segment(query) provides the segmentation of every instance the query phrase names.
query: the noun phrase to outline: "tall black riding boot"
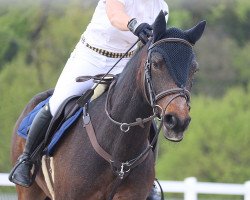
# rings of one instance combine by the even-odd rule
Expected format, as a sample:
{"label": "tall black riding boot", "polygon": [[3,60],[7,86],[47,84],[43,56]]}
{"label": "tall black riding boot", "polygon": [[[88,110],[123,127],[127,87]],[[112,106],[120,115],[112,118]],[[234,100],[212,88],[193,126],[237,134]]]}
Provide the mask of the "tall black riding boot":
{"label": "tall black riding boot", "polygon": [[[23,154],[19,157],[17,162],[16,164],[10,173],[9,180],[14,183],[25,187],[29,187],[33,183],[36,173],[36,172],[32,174],[31,171],[32,167],[34,166],[37,159],[40,159],[40,156],[41,152],[36,153],[37,157],[33,157],[33,153],[41,142],[42,142],[45,137],[48,127],[52,118],[48,104],[46,104],[37,114],[34,119],[31,125],[26,142],[25,148]],[[31,157],[32,154],[32,159]]]}

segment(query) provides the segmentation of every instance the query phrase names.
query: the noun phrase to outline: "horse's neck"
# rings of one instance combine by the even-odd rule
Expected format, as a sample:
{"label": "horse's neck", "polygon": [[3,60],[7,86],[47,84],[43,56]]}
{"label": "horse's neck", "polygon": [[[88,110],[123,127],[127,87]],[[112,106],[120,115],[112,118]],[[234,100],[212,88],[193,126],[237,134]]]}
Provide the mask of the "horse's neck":
{"label": "horse's neck", "polygon": [[[142,91],[142,86],[141,82],[143,73],[141,73],[141,68],[143,67],[143,63],[139,61],[130,63],[120,76],[114,89],[112,93],[109,112],[114,120],[124,123],[128,123],[135,122],[137,118],[145,118],[151,115],[152,110],[145,100]],[[126,133],[122,132],[119,127],[120,126],[115,125],[115,131],[113,136],[114,140],[113,152],[114,160],[117,156],[117,159],[131,159],[131,156],[135,156],[139,154],[144,149],[147,144],[150,123],[146,123],[144,128],[137,126],[133,127]],[[110,123],[114,126],[114,124]]]}
{"label": "horse's neck", "polygon": [[[113,91],[110,93],[112,94],[111,99],[110,105],[111,109],[110,111],[112,116],[113,116],[118,120],[128,123],[134,122],[138,118],[144,118],[149,115],[151,111],[150,107],[145,99],[143,92],[144,92],[143,88],[144,86],[143,82],[144,70],[144,65],[145,59],[141,58],[147,56],[145,55],[143,56],[143,52],[139,52],[139,54],[132,60],[128,64],[123,71],[118,79]],[[145,49],[144,53],[145,54]]]}

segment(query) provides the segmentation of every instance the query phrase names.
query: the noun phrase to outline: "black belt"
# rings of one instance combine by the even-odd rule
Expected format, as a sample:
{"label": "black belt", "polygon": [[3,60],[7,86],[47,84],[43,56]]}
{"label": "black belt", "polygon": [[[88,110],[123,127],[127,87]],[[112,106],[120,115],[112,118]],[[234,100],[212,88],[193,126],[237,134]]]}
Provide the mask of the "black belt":
{"label": "black belt", "polygon": [[132,57],[132,56],[134,53],[134,51],[128,52],[124,57],[124,53],[120,53],[110,52],[106,50],[100,49],[92,46],[87,43],[83,37],[81,40],[84,45],[90,49],[96,52],[101,55],[112,58],[122,58],[120,57],[128,58]]}

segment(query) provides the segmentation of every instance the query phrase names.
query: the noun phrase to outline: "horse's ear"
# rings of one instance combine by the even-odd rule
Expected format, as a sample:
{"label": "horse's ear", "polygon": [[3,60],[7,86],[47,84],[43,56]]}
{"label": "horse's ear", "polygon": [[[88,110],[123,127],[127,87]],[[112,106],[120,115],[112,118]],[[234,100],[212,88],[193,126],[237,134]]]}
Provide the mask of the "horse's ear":
{"label": "horse's ear", "polygon": [[153,25],[153,40],[154,42],[159,40],[159,39],[163,38],[163,36],[166,32],[166,27],[167,29],[166,24],[165,13],[161,10],[156,19]]}
{"label": "horse's ear", "polygon": [[195,44],[201,37],[204,31],[206,25],[206,21],[204,20],[200,22],[197,25],[190,29],[185,31],[185,33],[188,37],[188,39],[190,43]]}

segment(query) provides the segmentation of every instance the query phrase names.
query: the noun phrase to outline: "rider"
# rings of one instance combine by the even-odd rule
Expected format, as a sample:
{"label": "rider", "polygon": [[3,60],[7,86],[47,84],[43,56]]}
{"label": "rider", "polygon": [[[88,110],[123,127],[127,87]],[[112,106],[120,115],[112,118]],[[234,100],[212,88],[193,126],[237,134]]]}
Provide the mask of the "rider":
{"label": "rider", "polygon": [[[13,174],[10,178],[11,181],[22,186],[29,187],[32,183],[30,172],[33,164],[33,158],[31,161],[31,155],[44,138],[47,129],[52,118],[64,100],[73,95],[80,95],[93,86],[92,80],[80,83],[75,82],[77,76],[88,75],[93,76],[99,74],[105,74],[117,61],[136,41],[138,37],[144,45],[152,34],[152,27],[148,24],[152,24],[161,10],[168,12],[168,6],[164,0],[99,0],[91,21],[87,27],[86,31],[82,34],[80,39],[65,66],[56,85],[54,92],[47,105],[40,110],[36,116],[30,128],[24,151],[19,158],[14,170]],[[115,74],[121,73],[126,64],[132,55],[135,49],[132,49],[116,66],[110,73]],[[165,18],[167,22],[168,14]]]}

